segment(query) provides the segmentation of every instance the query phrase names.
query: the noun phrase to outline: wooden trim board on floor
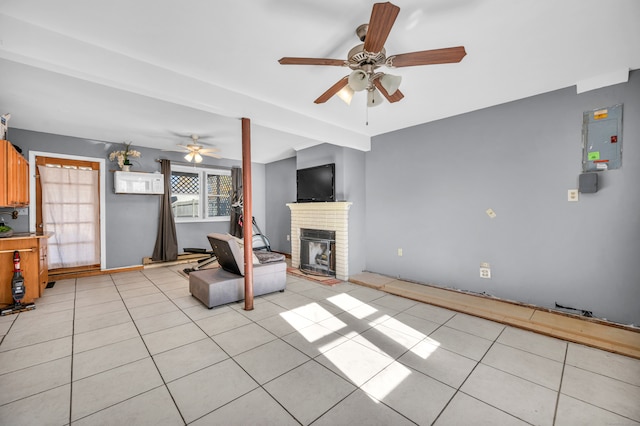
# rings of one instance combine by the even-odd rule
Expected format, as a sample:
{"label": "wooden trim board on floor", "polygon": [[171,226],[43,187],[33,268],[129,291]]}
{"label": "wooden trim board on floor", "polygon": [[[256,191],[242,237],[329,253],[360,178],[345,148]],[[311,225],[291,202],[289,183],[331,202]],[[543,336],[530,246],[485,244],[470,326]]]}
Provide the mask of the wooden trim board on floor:
{"label": "wooden trim board on floor", "polygon": [[404,281],[369,273],[363,273],[352,277],[348,281],[400,296],[509,325],[569,341],[640,359],[640,329],[595,319],[557,312],[533,306],[426,285]]}
{"label": "wooden trim board on floor", "polygon": [[49,273],[48,278],[48,282],[53,282],[66,279],[72,279],[111,274],[118,273],[137,271],[143,270],[144,269],[142,265],[135,266],[125,267],[105,270],[91,270],[70,272],[55,274],[57,273]]}

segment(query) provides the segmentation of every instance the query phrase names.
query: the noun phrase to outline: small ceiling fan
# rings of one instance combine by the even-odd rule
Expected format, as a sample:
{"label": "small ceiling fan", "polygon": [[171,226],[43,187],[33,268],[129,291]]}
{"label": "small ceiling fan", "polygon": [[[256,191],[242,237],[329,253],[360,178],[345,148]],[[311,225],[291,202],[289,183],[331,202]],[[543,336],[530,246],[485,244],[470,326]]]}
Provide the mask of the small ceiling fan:
{"label": "small ceiling fan", "polygon": [[379,105],[382,100],[381,93],[391,104],[400,100],[405,96],[398,90],[402,77],[376,71],[379,67],[384,66],[391,68],[425,65],[453,63],[460,62],[466,54],[465,48],[461,46],[393,55],[387,57],[384,45],[398,15],[400,8],[389,2],[374,4],[369,23],[361,25],[356,29],[356,34],[363,43],[353,48],[349,51],[347,60],[323,58],[311,58],[283,57],[278,62],[283,65],[308,65],[341,66],[349,67],[352,71],[348,76],[343,77],[315,100],[316,104],[324,103],[336,94],[349,105],[355,91],[367,90],[367,105],[371,107]]}
{"label": "small ceiling fan", "polygon": [[179,149],[173,150],[174,151],[183,152],[187,153],[184,158],[189,162],[196,161],[194,162],[199,163],[203,161],[203,155],[215,158],[223,158],[219,155],[215,153],[219,151],[217,148],[205,148],[202,143],[199,143],[199,136],[192,133],[191,138],[192,142],[186,145],[178,144]]}

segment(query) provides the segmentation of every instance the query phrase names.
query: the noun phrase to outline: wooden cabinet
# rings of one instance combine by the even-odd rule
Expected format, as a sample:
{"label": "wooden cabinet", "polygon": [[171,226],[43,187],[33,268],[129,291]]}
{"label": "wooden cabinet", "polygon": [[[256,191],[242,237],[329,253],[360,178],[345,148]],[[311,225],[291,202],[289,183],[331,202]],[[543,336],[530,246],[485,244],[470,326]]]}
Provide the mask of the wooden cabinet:
{"label": "wooden cabinet", "polygon": [[22,303],[31,303],[41,296],[47,284],[48,276],[47,235],[23,234],[25,235],[16,234],[12,237],[6,238],[0,238],[0,305],[7,305],[13,303],[11,287],[11,282],[13,275],[13,251],[18,250],[20,254],[20,262],[26,293]]}
{"label": "wooden cabinet", "polygon": [[4,140],[0,140],[0,207],[23,207],[29,205],[29,165],[27,161],[13,146],[9,141]]}
{"label": "wooden cabinet", "polygon": [[48,240],[45,238],[38,238],[39,254],[39,296],[41,297],[48,283]]}

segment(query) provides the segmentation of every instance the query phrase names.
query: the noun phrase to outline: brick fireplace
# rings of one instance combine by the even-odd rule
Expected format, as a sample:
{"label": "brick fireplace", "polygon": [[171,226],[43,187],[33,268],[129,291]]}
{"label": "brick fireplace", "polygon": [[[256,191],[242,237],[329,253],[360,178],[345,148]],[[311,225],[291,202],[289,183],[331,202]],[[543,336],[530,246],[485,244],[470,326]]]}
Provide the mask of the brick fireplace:
{"label": "brick fireplace", "polygon": [[331,231],[335,231],[335,268],[336,278],[347,281],[349,277],[348,264],[348,214],[352,202],[328,202],[326,203],[288,203],[287,205],[291,211],[291,245],[292,267],[297,268],[300,266],[300,229],[311,229]]}

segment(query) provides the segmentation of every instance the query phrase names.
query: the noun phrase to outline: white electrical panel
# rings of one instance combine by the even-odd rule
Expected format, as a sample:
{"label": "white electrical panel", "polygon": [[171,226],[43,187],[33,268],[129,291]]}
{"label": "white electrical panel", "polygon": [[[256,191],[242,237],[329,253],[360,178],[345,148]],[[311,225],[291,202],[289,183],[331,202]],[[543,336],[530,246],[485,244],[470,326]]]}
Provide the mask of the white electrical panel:
{"label": "white electrical panel", "polygon": [[130,172],[116,171],[114,174],[114,192],[120,194],[164,194],[164,175],[159,173],[152,173]]}
{"label": "white electrical panel", "polygon": [[582,132],[583,142],[583,172],[598,171],[603,171],[621,168],[622,144],[622,121],[623,105],[620,104],[606,108],[601,108],[591,111],[587,111],[583,113],[583,128]]}

